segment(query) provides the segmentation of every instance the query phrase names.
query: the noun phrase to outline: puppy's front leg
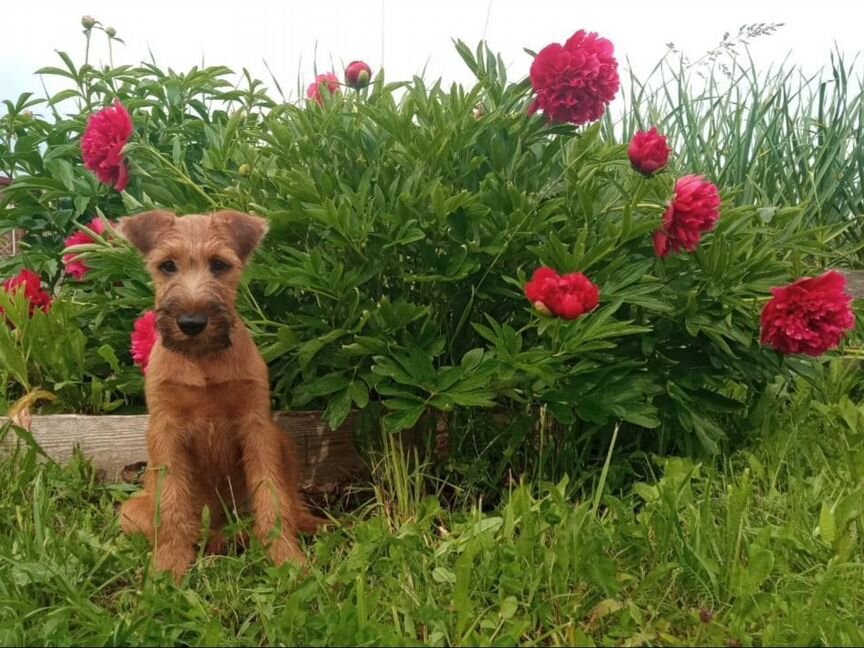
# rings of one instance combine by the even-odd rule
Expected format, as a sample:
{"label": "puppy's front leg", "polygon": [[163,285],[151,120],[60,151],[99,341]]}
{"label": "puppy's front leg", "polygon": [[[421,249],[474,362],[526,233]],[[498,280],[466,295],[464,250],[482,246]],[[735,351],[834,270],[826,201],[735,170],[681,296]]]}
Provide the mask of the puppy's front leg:
{"label": "puppy's front leg", "polygon": [[282,431],[267,417],[255,414],[246,418],[241,422],[240,431],[243,447],[243,462],[255,520],[255,534],[263,544],[269,547],[269,553],[274,563],[279,565],[288,560],[299,563],[308,562],[297,541],[297,521],[296,498],[289,488],[289,476],[284,474],[282,458]]}
{"label": "puppy's front leg", "polygon": [[148,435],[148,449],[154,472],[147,481],[152,487],[157,509],[154,539],[154,563],[158,571],[170,571],[178,582],[195,559],[194,545],[200,534],[197,504],[198,500],[194,485],[192,460],[185,444],[181,428],[162,417],[152,415]]}

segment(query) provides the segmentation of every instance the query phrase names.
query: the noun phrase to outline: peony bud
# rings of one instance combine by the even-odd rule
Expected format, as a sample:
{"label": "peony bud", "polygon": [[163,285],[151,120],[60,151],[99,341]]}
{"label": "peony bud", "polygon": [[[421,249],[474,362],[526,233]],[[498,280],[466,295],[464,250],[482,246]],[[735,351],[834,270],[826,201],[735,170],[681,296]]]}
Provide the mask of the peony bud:
{"label": "peony bud", "polygon": [[245,163],[240,166],[238,171],[241,177],[247,177],[251,175],[252,169],[248,163]]}
{"label": "peony bud", "polygon": [[345,81],[347,85],[355,89],[360,89],[366,87],[370,82],[372,73],[371,69],[365,62],[359,61],[353,61],[346,67],[345,74]]}
{"label": "peony bud", "polygon": [[108,36],[109,38],[113,38],[115,37],[117,33],[115,29],[114,28],[109,26],[105,28],[105,32]]}
{"label": "peony bud", "polygon": [[91,30],[95,26],[97,22],[92,16],[86,15],[82,17],[81,22],[82,26],[87,30]]}
{"label": "peony bud", "polygon": [[636,132],[628,148],[628,156],[634,169],[648,178],[663,169],[667,165],[671,150],[668,145],[666,137],[659,133],[656,127],[652,127],[648,132]]}
{"label": "peony bud", "polygon": [[323,106],[324,102],[322,91],[323,88],[331,95],[338,94],[340,91],[338,78],[333,72],[323,74],[319,74],[314,81],[307,89],[307,97],[311,100]]}

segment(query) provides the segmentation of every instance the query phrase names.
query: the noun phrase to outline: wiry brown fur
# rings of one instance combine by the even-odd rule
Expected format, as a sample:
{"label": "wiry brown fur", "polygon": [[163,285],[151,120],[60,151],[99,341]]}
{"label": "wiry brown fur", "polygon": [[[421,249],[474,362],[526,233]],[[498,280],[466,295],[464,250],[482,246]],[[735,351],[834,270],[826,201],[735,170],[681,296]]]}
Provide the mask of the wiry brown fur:
{"label": "wiry brown fur", "polygon": [[[145,381],[150,420],[147,435],[149,459],[143,492],[124,503],[120,512],[122,530],[127,533],[143,533],[153,545],[155,568],[172,572],[178,580],[193,562],[200,537],[203,507],[208,507],[211,518],[211,552],[220,550],[223,542],[224,509],[248,500],[255,518],[255,534],[267,545],[273,562],[306,562],[296,538],[298,532],[314,532],[323,521],[310,514],[297,491],[298,467],[292,438],[274,424],[271,414],[268,369],[235,308],[236,291],[245,263],[267,230],[265,219],[229,211],[179,217],[170,212],[155,211],[121,219],[119,231],[143,253],[156,286],[157,325],[161,336],[152,352]],[[182,313],[207,313],[207,327],[197,336],[185,335],[176,322]],[[214,258],[230,266],[223,272],[213,272]],[[177,272],[166,273],[159,267],[171,260]]]}

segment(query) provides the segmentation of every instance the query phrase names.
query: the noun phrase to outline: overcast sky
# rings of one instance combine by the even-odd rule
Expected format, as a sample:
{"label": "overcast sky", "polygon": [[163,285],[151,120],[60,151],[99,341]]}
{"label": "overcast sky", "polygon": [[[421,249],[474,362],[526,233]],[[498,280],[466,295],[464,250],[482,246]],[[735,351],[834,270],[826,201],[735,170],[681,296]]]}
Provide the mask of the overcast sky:
{"label": "overcast sky", "polygon": [[[664,53],[670,40],[695,59],[720,40],[724,31],[736,32],[743,23],[782,22],[787,24],[774,35],[757,39],[752,50],[759,65],[767,66],[788,57],[811,71],[827,64],[834,45],[851,56],[864,49],[864,4],[859,0],[801,2],[758,0],[710,2],[601,0],[593,2],[568,1],[442,0],[424,3],[405,0],[306,1],[244,0],[199,2],[154,0],[133,3],[120,0],[5,0],[3,8],[4,33],[0,37],[0,99],[13,98],[26,89],[42,93],[39,79],[32,73],[41,66],[60,64],[54,50],[65,50],[78,62],[84,61],[80,17],[86,13],[115,28],[127,45],[115,47],[115,62],[135,63],[148,58],[148,47],[162,66],[182,70],[200,62],[226,65],[239,72],[244,66],[269,83],[269,76],[262,62],[266,60],[286,92],[296,93],[298,78],[308,84],[316,64],[320,72],[333,66],[340,75],[344,63],[362,58],[375,68],[383,66],[389,80],[405,79],[424,70],[426,78],[462,82],[471,81],[450,40],[459,37],[473,46],[484,36],[509,66],[510,78],[522,78],[531,64],[523,46],[536,51],[551,42],[562,42],[578,29],[594,30],[613,41],[622,64],[628,56],[637,71],[650,69]],[[95,38],[92,57],[98,61],[108,59],[103,35]]]}

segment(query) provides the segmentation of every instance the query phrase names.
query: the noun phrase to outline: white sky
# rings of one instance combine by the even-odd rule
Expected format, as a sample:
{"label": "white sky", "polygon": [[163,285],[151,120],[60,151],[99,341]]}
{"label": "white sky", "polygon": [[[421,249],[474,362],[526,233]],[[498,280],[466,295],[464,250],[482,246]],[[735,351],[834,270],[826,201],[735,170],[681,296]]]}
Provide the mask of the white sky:
{"label": "white sky", "polygon": [[[783,22],[787,25],[772,36],[755,39],[753,52],[758,64],[766,67],[787,57],[813,71],[827,63],[834,44],[851,57],[863,49],[864,3],[859,0],[824,0],[815,3],[768,0],[725,0],[718,2],[640,0],[636,2],[597,0],[593,2],[538,0],[444,0],[417,2],[406,0],[303,1],[245,0],[198,2],[154,0],[4,0],[3,5],[3,32],[0,36],[0,99],[17,97],[24,89],[41,93],[40,81],[32,72],[42,66],[61,64],[54,50],[66,50],[77,63],[83,62],[84,41],[79,20],[86,13],[115,28],[127,46],[115,45],[114,62],[135,63],[148,58],[148,46],[161,66],[181,70],[200,63],[229,65],[236,73],[244,66],[271,86],[262,60],[266,59],[286,93],[296,94],[299,73],[305,87],[312,78],[315,62],[320,72],[334,67],[341,78],[343,65],[354,59],[366,60],[376,71],[383,64],[388,81],[407,79],[426,68],[425,78],[468,83],[471,78],[449,39],[462,38],[473,48],[484,35],[493,50],[502,53],[512,79],[523,78],[531,62],[523,47],[537,51],[550,42],[562,42],[580,27],[611,39],[622,64],[627,56],[637,71],[650,69],[666,51],[665,43],[672,41],[694,59],[718,42],[726,30],[735,33],[743,23]],[[108,60],[104,34],[96,35],[90,59]],[[858,60],[857,69],[864,71],[864,61]]]}

